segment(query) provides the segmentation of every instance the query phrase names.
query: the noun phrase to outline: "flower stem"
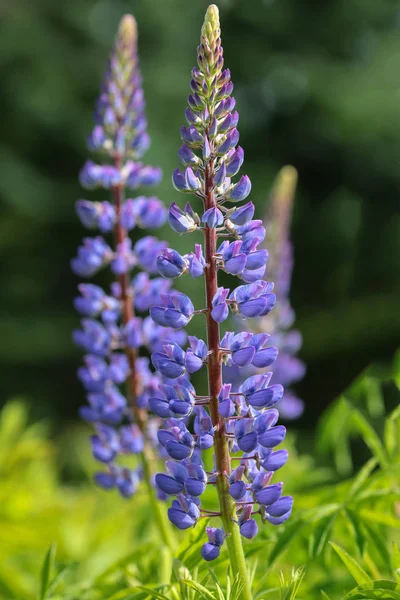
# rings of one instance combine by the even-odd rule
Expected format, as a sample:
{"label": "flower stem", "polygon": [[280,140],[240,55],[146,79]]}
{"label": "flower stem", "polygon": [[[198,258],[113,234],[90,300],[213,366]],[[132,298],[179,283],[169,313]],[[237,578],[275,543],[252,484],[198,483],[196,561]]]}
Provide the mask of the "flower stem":
{"label": "flower stem", "polygon": [[[135,348],[125,348],[126,353],[130,368],[130,372],[127,383],[128,394],[135,423],[138,425],[143,437],[143,450],[139,455],[143,470],[143,476],[148,493],[151,509],[151,513],[155,518],[162,541],[173,552],[175,548],[173,537],[165,511],[157,499],[154,487],[152,483],[152,473],[150,464],[153,459],[151,447],[148,442],[146,429],[147,421],[146,410],[137,406],[137,397],[141,386],[137,376],[136,366],[137,352]],[[122,321],[125,326],[135,315],[132,296],[130,290],[128,273],[120,274],[118,279],[120,286],[120,299],[122,306]],[[127,238],[127,231],[121,226],[121,214],[124,198],[124,187],[120,185],[113,188],[113,194],[116,212],[115,240],[116,244],[121,244]],[[120,169],[122,165],[121,158],[115,157],[115,166]]]}
{"label": "flower stem", "polygon": [[[231,467],[230,462],[229,444],[225,429],[225,420],[219,415],[218,404],[218,395],[223,385],[222,372],[222,356],[220,340],[219,324],[211,317],[212,301],[218,286],[216,258],[215,260],[217,235],[216,229],[211,229],[207,226],[205,230],[205,259],[208,266],[205,270],[206,300],[208,311],[206,316],[209,356],[207,364],[211,419],[215,430],[214,442],[215,448],[215,466],[218,473],[216,480],[221,516],[225,532],[232,572],[239,574],[240,582],[243,586],[241,596],[242,600],[251,600],[252,596],[238,524],[234,500],[229,493],[229,485],[226,475],[230,474]],[[216,206],[216,202],[213,191],[214,185],[214,163],[212,158],[206,165],[205,174],[205,209],[207,210]]]}

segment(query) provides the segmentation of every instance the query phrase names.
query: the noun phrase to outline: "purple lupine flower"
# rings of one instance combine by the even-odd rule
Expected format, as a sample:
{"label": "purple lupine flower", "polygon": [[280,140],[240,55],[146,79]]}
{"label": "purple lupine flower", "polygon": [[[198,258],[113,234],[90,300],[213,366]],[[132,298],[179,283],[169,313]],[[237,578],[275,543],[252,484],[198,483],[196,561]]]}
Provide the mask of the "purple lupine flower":
{"label": "purple lupine flower", "polygon": [[189,297],[182,293],[176,292],[172,294],[161,294],[161,300],[164,306],[154,306],[150,308],[150,314],[153,320],[158,324],[165,327],[170,327],[174,329],[180,329],[188,324],[194,313],[194,307]]}
{"label": "purple lupine flower", "polygon": [[189,265],[188,261],[183,257],[175,250],[169,248],[165,248],[157,257],[157,268],[159,273],[164,277],[169,279],[173,279],[178,277],[185,273],[188,269]]}
{"label": "purple lupine flower", "polygon": [[[228,319],[229,311],[244,318],[266,316],[275,306],[274,283],[262,281],[269,253],[262,246],[266,231],[261,220],[254,220],[254,204],[250,201],[240,206],[250,193],[251,184],[247,174],[236,179],[245,155],[239,145],[238,121],[229,70],[224,70],[219,24],[218,9],[212,4],[207,12],[197,56],[198,66],[192,70],[191,91],[185,113],[189,125],[181,129],[182,145],[178,153],[185,170],[173,172],[173,185],[179,192],[191,193],[203,203],[196,208],[187,203],[184,210],[173,204],[169,212],[169,222],[175,233],[189,233],[200,227],[205,237],[205,245],[196,244],[194,252],[181,256],[173,251],[162,252],[158,260],[161,274],[173,277],[188,272],[194,277],[205,276],[207,298],[205,308],[195,309],[189,297],[180,293],[162,293],[158,304],[149,310],[156,325],[178,329],[187,325],[194,315],[206,314],[207,344],[199,338],[189,337],[190,348],[185,349],[178,343],[165,342],[152,355],[153,364],[161,374],[179,380],[203,366],[208,368],[208,395],[198,395],[193,388],[182,393],[181,384],[164,386],[148,402],[157,415],[167,420],[166,427],[158,432],[158,439],[174,462],[167,461],[168,473],[157,475],[157,482],[162,494],[178,495],[168,512],[169,520],[181,530],[194,526],[200,516],[222,519],[226,530],[211,527],[207,529],[208,540],[200,552],[207,561],[217,558],[226,533],[230,540],[228,551],[243,552],[237,536],[232,535],[236,526],[244,538],[251,539],[257,534],[258,526],[253,514],[259,514],[262,521],[275,524],[289,517],[292,499],[282,496],[282,483],[271,482],[274,474],[287,461],[287,451],[275,448],[285,439],[286,428],[278,424],[279,412],[273,407],[282,399],[283,389],[280,383],[271,383],[272,372],[249,374],[241,377],[241,385],[234,388],[231,380],[222,378],[222,366],[240,369],[265,369],[277,361],[278,351],[267,332],[228,332],[220,339],[218,324]],[[199,498],[207,484],[217,485],[221,496],[219,510],[202,509]],[[218,286],[218,272],[220,268],[246,282],[232,290]],[[213,448],[215,465],[207,480],[201,461],[201,452]],[[246,599],[251,597],[247,581],[242,579]],[[235,468],[230,468],[231,460],[239,460]],[[225,238],[217,249],[217,239]],[[230,451],[240,454],[232,459]],[[193,423],[193,434],[187,427]]]}
{"label": "purple lupine flower", "polygon": [[[159,448],[156,431],[159,426],[158,418],[147,419],[146,411],[162,380],[158,374],[151,371],[148,358],[138,358],[138,349],[145,345],[150,352],[161,352],[160,347],[178,348],[173,356],[177,361],[181,345],[186,343],[186,333],[154,326],[149,317],[144,320],[135,315],[135,311],[144,312],[170,294],[170,282],[158,277],[151,279],[149,275],[157,273],[157,257],[168,245],[152,236],[141,237],[133,246],[127,232],[135,228],[159,228],[165,221],[168,214],[161,201],[154,196],[147,197],[142,195],[125,199],[125,190],[157,184],[161,177],[160,169],[139,162],[149,143],[144,112],[144,101],[136,47],[137,37],[136,24],[132,16],[126,15],[121,21],[96,109],[94,129],[89,139],[89,148],[100,154],[105,163],[86,162],[80,174],[81,184],[90,189],[99,187],[111,191],[111,201],[95,202],[80,199],[76,204],[76,211],[83,225],[89,229],[98,229],[104,234],[111,234],[108,239],[98,236],[85,238],[71,264],[73,271],[82,277],[90,277],[107,266],[113,274],[110,293],[91,283],[79,284],[79,295],[74,301],[74,306],[82,317],[81,327],[73,333],[74,342],[85,350],[84,365],[78,369],[78,376],[87,394],[87,404],[80,409],[81,417],[94,425],[95,433],[90,440],[94,458],[106,465],[106,471],[95,476],[96,483],[105,489],[118,489],[122,496],[129,497],[136,491],[140,478],[150,470],[141,467],[147,459],[149,445]],[[182,418],[189,415],[195,403],[190,387],[180,383],[172,387],[164,385],[159,404],[165,400],[167,410],[159,410],[160,416]],[[124,459],[128,455],[137,455],[138,467],[134,470],[115,464],[118,457]],[[184,431],[175,425],[177,444],[192,451]],[[174,298],[173,308],[190,317],[191,303],[180,302]],[[189,262],[174,255],[168,268],[181,268],[182,263],[188,268]],[[138,268],[147,271],[132,276],[133,270]],[[128,400],[119,388],[126,385]],[[175,457],[179,455],[173,445],[171,452]]]}
{"label": "purple lupine flower", "polygon": [[158,389],[157,396],[149,398],[149,407],[155,414],[164,419],[167,419],[172,417],[179,418],[184,418],[189,416],[193,410],[195,403],[195,399],[190,389],[181,385],[168,386],[170,385],[161,384]]}
{"label": "purple lupine flower", "polygon": [[168,216],[168,220],[171,227],[175,232],[182,234],[190,233],[198,227],[199,221],[198,215],[195,215],[191,210],[190,204],[187,205],[185,211],[181,210],[176,203],[172,203],[169,209]]}
{"label": "purple lupine flower", "polygon": [[214,560],[218,557],[220,553],[220,549],[223,544],[225,537],[223,527],[222,529],[207,527],[206,530],[207,536],[209,541],[203,545],[201,550],[201,554],[204,559],[208,561]]}
{"label": "purple lupine flower", "polygon": [[168,516],[171,522],[178,528],[182,530],[188,529],[196,524],[200,516],[200,511],[197,503],[194,498],[183,494],[179,494],[176,501],[175,499],[172,503],[172,507],[168,509]]}

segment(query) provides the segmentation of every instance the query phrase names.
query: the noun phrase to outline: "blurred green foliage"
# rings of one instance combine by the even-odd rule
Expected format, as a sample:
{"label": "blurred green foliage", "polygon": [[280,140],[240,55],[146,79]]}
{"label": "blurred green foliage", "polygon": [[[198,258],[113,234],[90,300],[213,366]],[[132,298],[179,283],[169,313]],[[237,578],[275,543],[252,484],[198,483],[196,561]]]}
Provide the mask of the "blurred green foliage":
{"label": "blurred green foliage", "polygon": [[[5,405],[0,415],[0,594],[1,600],[173,600],[240,600],[240,594],[235,575],[229,572],[226,548],[212,565],[198,559],[204,539],[205,521],[189,532],[175,532],[179,547],[174,556],[162,544],[153,527],[154,522],[145,496],[141,491],[130,502],[88,484],[94,465],[88,447],[85,428],[72,428],[56,445],[49,440],[46,423],[30,424],[25,403],[15,399]],[[254,541],[244,540],[245,550],[252,577],[255,600],[335,600],[389,598],[400,599],[400,488],[400,405],[388,414],[382,404],[377,414],[376,395],[385,394],[385,386],[392,385],[400,399],[400,354],[391,370],[372,369],[352,386],[344,397],[354,397],[354,389],[364,389],[356,407],[347,400],[347,413],[329,409],[321,422],[316,440],[322,449],[335,449],[331,442],[347,446],[350,437],[360,440],[366,450],[366,462],[359,470],[346,458],[344,464],[348,470],[344,475],[340,453],[330,453],[324,465],[311,454],[297,453],[295,436],[289,437],[290,460],[281,471],[286,491],[296,497],[292,518],[281,527],[263,526]]]}
{"label": "blurred green foliage", "polygon": [[[332,0],[323,3],[304,0],[220,0],[226,62],[232,72],[240,115],[241,142],[246,152],[246,169],[253,182],[253,196],[261,215],[275,173],[282,164],[293,163],[299,171],[299,189],[293,227],[296,261],[293,288],[293,302],[304,337],[303,357],[308,365],[308,376],[298,387],[307,404],[304,427],[374,358],[390,357],[399,338],[400,238],[399,196],[400,192],[400,3],[395,0]],[[68,268],[83,231],[74,214],[74,202],[82,193],[76,177],[87,156],[84,141],[91,128],[93,107],[117,23],[123,12],[134,12],[139,24],[141,58],[152,147],[146,159],[163,167],[166,176],[158,192],[166,203],[179,199],[170,184],[170,172],[178,165],[179,132],[206,0],[71,0],[67,2],[17,0],[1,4],[0,47],[2,134],[0,144],[0,329],[2,333],[0,356],[3,397],[22,393],[34,401],[35,415],[74,416],[83,396],[73,374],[79,359],[71,343],[71,329],[78,323],[71,306],[77,283]],[[179,285],[199,294],[198,282],[181,281]],[[186,238],[174,245],[187,251]]]}

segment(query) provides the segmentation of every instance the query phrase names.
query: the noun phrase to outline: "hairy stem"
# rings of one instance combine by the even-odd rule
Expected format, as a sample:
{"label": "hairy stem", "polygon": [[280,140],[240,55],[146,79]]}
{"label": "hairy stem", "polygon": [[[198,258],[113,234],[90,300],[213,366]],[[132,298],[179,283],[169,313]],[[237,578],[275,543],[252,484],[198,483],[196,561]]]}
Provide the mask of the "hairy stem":
{"label": "hairy stem", "polygon": [[[246,600],[251,600],[252,597],[239,528],[237,522],[235,503],[228,490],[229,486],[227,477],[231,471],[229,447],[225,429],[225,419],[219,415],[218,404],[218,395],[223,385],[222,372],[222,356],[220,340],[219,324],[211,317],[212,301],[218,287],[216,258],[215,260],[217,236],[216,230],[206,226],[205,231],[205,260],[208,265],[205,271],[205,276],[207,312],[207,331],[209,354],[207,366],[208,370],[208,381],[210,401],[210,413],[215,432],[214,442],[215,448],[215,466],[218,474],[216,480],[221,516],[225,532],[232,572],[239,575],[242,586],[241,599]],[[205,210],[216,206],[213,188],[214,172],[214,163],[212,159],[206,164],[205,175]]]}
{"label": "hairy stem", "polygon": [[[155,489],[152,483],[152,472],[150,466],[151,461],[154,460],[152,450],[148,442],[146,427],[147,419],[146,410],[137,406],[137,398],[140,388],[140,382],[137,376],[136,366],[137,352],[135,348],[124,348],[129,362],[130,371],[127,383],[128,394],[135,423],[138,425],[143,437],[143,450],[140,456],[144,479],[147,489],[151,507],[151,511],[155,518],[163,543],[173,551],[174,547],[173,539],[165,511],[156,497]],[[132,295],[130,291],[128,272],[118,276],[120,287],[120,299],[122,306],[122,321],[125,326],[135,315]],[[115,229],[115,244],[121,244],[127,238],[127,232],[121,225],[121,214],[124,198],[124,187],[120,185],[113,188],[113,194],[117,217]],[[115,166],[120,169],[123,161],[119,158],[115,158]]]}

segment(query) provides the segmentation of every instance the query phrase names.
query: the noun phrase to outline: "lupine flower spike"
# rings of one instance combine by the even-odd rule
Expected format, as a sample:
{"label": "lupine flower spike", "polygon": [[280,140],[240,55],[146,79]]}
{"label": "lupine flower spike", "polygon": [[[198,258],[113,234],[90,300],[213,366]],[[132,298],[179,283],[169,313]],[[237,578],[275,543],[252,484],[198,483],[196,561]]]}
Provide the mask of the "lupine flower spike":
{"label": "lupine flower spike", "polygon": [[294,392],[286,387],[304,378],[306,369],[305,365],[296,355],[302,344],[302,337],[300,332],[291,328],[295,320],[295,314],[290,302],[290,290],[293,265],[293,248],[290,238],[290,230],[297,178],[297,170],[291,166],[285,166],[279,172],[272,192],[265,219],[267,233],[265,242],[269,252],[268,269],[267,274],[275,283],[275,291],[277,299],[277,306],[269,323],[264,318],[255,323],[257,332],[265,332],[270,333],[272,342],[279,348],[279,355],[274,367],[274,379],[285,386],[285,394],[280,407],[281,414],[287,419],[295,419],[302,415],[304,408],[304,403]]}
{"label": "lupine flower spike", "polygon": [[[278,382],[285,386],[285,393],[280,405],[280,415],[287,419],[295,419],[301,416],[304,408],[303,401],[291,390],[286,387],[304,378],[305,364],[295,356],[303,343],[300,332],[291,328],[295,319],[295,314],[291,306],[289,296],[293,262],[293,250],[290,238],[290,227],[297,180],[297,172],[291,165],[281,168],[274,185],[264,220],[266,236],[262,246],[268,249],[268,261],[267,276],[275,282],[274,292],[277,298],[276,307],[269,317],[247,321],[246,326],[251,328],[255,335],[247,340],[239,354],[236,349],[238,337],[229,331],[221,343],[233,351],[225,363],[224,374],[232,383],[235,392],[242,383],[245,377],[257,373],[259,350],[251,360],[247,360],[247,369],[242,369],[239,361],[249,358],[255,339],[260,344],[267,344],[270,346],[264,350],[264,358],[274,345],[280,352],[275,354],[274,373],[271,382]],[[240,333],[241,339],[248,334]]]}
{"label": "lupine flower spike", "polygon": [[[175,302],[169,281],[159,277],[151,279],[150,275],[157,274],[157,255],[167,245],[151,236],[143,237],[133,246],[128,233],[135,228],[157,228],[163,224],[167,215],[162,202],[155,197],[138,196],[126,199],[126,191],[158,183],[161,177],[160,169],[145,165],[139,161],[149,145],[137,53],[137,31],[135,19],[127,14],[121,21],[95,113],[95,126],[89,140],[89,148],[100,155],[102,163],[87,162],[80,173],[83,187],[111,190],[111,201],[95,202],[80,199],[76,205],[77,214],[85,227],[110,235],[108,241],[101,235],[86,237],[71,265],[74,272],[83,277],[90,277],[108,266],[113,275],[109,292],[91,282],[78,285],[80,294],[75,300],[75,307],[82,316],[82,328],[74,332],[74,340],[86,353],[83,366],[77,373],[87,393],[88,404],[81,409],[81,416],[95,427],[91,440],[94,457],[106,467],[95,476],[96,482],[105,489],[117,488],[122,496],[129,497],[134,493],[141,479],[145,480],[164,541],[169,545],[168,524],[155,497],[150,466],[155,449],[160,446],[157,439],[158,420],[153,416],[149,421],[147,414],[148,399],[161,382],[161,377],[150,370],[148,359],[139,357],[140,346],[146,346],[152,351],[162,348],[162,341],[185,343],[186,336],[181,332],[154,326],[150,318],[139,318],[135,312],[143,313],[167,294]],[[132,468],[132,461],[125,462],[127,455],[137,455],[136,467]],[[120,388],[126,384],[127,399]],[[132,277],[134,269],[143,269]]]}
{"label": "lupine flower spike", "polygon": [[[169,475],[159,474],[155,480],[164,493],[177,496],[169,510],[169,519],[182,530],[194,526],[200,517],[221,518],[222,528],[209,527],[207,540],[201,554],[206,561],[216,559],[225,540],[227,544],[232,569],[241,578],[243,600],[250,600],[251,594],[242,545],[241,535],[249,539],[256,535],[258,527],[255,515],[263,522],[278,524],[289,518],[292,508],[292,497],[282,495],[282,483],[271,483],[274,473],[287,461],[287,451],[274,449],[285,438],[285,427],[277,425],[278,413],[274,407],[284,394],[280,384],[270,385],[271,372],[248,377],[237,392],[233,394],[230,380],[223,382],[222,365],[232,356],[240,367],[252,362],[259,368],[269,367],[276,359],[277,349],[268,345],[268,336],[243,332],[229,339],[229,349],[220,336],[219,324],[227,319],[230,310],[240,317],[263,317],[271,311],[276,301],[273,283],[261,280],[266,267],[267,251],[261,247],[266,233],[261,221],[253,220],[254,206],[250,201],[243,205],[252,190],[247,174],[235,179],[243,162],[244,152],[239,145],[238,119],[229,70],[225,69],[221,44],[218,8],[214,4],[207,9],[197,56],[198,66],[192,70],[191,90],[186,111],[188,126],[181,129],[182,144],[179,155],[185,169],[173,173],[173,185],[181,192],[194,195],[200,202],[180,209],[174,204],[170,207],[169,220],[174,231],[185,234],[197,229],[204,234],[204,248],[198,243],[193,251],[183,257],[170,248],[162,252],[157,264],[163,277],[176,277],[190,272],[194,277],[205,276],[206,307],[197,309],[186,295],[174,296],[165,294],[160,305],[149,310],[156,324],[181,329],[196,315],[206,315],[207,342],[189,337],[190,347],[185,350],[177,344],[165,344],[163,351],[152,354],[153,365],[170,377],[197,370],[204,364],[208,372],[208,396],[201,396],[179,390],[179,400],[172,390],[162,388],[158,397],[152,398],[150,404],[155,412],[167,420],[167,428],[159,432],[159,440],[172,460],[167,463]],[[202,508],[200,498],[206,482],[216,487],[218,505],[213,511]],[[218,270],[237,275],[243,283],[231,291],[218,285]],[[206,477],[201,460],[201,450],[214,447],[215,470]],[[193,430],[186,418],[194,414]]]}

